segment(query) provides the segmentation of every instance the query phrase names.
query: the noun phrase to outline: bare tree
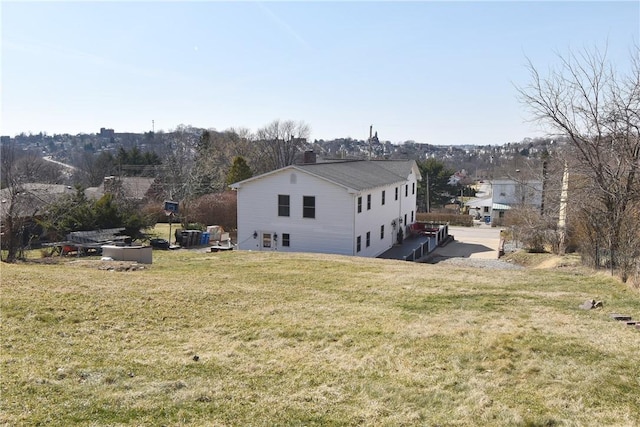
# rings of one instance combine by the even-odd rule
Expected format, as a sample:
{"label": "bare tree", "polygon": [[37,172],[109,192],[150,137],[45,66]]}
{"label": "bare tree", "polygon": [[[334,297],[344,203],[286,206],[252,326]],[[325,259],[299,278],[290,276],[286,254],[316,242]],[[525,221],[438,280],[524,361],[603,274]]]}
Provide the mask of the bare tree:
{"label": "bare tree", "polygon": [[[31,157],[22,157],[18,155],[18,151],[14,144],[2,144],[0,156],[1,182],[2,189],[0,193],[0,210],[2,237],[2,248],[7,251],[4,261],[9,262],[15,262],[21,255],[25,242],[30,238],[28,228],[35,223],[33,219],[42,203],[38,196],[30,192],[25,186],[30,180],[50,173],[50,166],[40,159],[32,164],[27,160]],[[41,168],[46,170],[42,172]]]}
{"label": "bare tree", "polygon": [[612,265],[625,263],[617,259],[620,242],[627,239],[622,234],[630,227],[623,227],[629,209],[640,197],[640,178],[638,174],[640,167],[640,74],[639,46],[632,47],[629,72],[623,73],[613,67],[605,53],[597,49],[559,56],[559,67],[550,70],[547,76],[542,76],[536,67],[529,61],[530,85],[518,89],[520,100],[529,108],[534,120],[546,125],[556,133],[567,138],[570,150],[569,156],[575,160],[571,173],[587,177],[589,185],[584,190],[590,194],[588,203],[579,207],[586,211],[592,210],[605,213],[601,217],[604,222],[598,225],[601,231],[600,242],[608,246]]}
{"label": "bare tree", "polygon": [[73,162],[77,167],[74,177],[74,183],[86,187],[98,186],[102,183],[105,177],[112,175],[117,174],[118,170],[115,158],[108,152],[104,151],[97,155],[91,152],[81,151],[83,152],[74,152],[73,157]]}
{"label": "bare tree", "polygon": [[186,197],[190,194],[190,190],[191,176],[194,168],[196,149],[201,132],[200,130],[189,126],[180,125],[174,131],[164,134],[169,148],[163,159],[160,180],[162,183],[164,197],[173,200],[180,200]]}
{"label": "bare tree", "polygon": [[[225,132],[230,140],[231,145],[229,158],[234,159],[238,157],[242,157],[252,171],[260,171],[260,173],[264,172],[267,170],[264,166],[265,162],[263,160],[261,153],[262,152],[260,144],[256,143],[256,136],[247,128],[240,127],[227,129]],[[233,165],[233,159],[230,164]]]}
{"label": "bare tree", "polygon": [[297,156],[302,150],[310,133],[310,126],[303,122],[285,121],[276,120],[257,131],[257,139],[260,146],[264,164],[256,166],[259,173],[284,167],[293,164]]}
{"label": "bare tree", "polygon": [[229,157],[234,158],[239,156],[250,160],[256,153],[255,137],[248,128],[241,127],[239,128],[230,128],[225,131],[232,145],[232,155]]}

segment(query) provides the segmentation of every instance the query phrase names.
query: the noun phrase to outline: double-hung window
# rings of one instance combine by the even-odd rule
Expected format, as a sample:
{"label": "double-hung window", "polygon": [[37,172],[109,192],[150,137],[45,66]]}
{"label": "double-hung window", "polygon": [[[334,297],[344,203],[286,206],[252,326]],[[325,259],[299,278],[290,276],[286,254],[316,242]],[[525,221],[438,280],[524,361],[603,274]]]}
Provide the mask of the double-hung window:
{"label": "double-hung window", "polygon": [[360,213],[362,212],[362,198],[360,195],[357,199],[357,212]]}
{"label": "double-hung window", "polygon": [[303,218],[315,218],[315,196],[303,196]]}
{"label": "double-hung window", "polygon": [[357,236],[356,245],[356,252],[360,252],[361,250],[361,236]]}
{"label": "double-hung window", "polygon": [[288,233],[283,233],[282,236],[282,246],[285,247],[289,247],[290,245],[290,234]]}
{"label": "double-hung window", "polygon": [[385,190],[382,190],[382,194],[381,203],[383,205],[385,205]]}
{"label": "double-hung window", "polygon": [[372,198],[371,194],[368,194],[367,197],[367,210],[371,210],[371,198]]}
{"label": "double-hung window", "polygon": [[291,216],[290,215],[290,196],[288,195],[278,195],[278,216],[287,217]]}
{"label": "double-hung window", "polygon": [[366,234],[366,247],[369,247],[370,245],[370,240],[371,234],[372,233],[368,232]]}

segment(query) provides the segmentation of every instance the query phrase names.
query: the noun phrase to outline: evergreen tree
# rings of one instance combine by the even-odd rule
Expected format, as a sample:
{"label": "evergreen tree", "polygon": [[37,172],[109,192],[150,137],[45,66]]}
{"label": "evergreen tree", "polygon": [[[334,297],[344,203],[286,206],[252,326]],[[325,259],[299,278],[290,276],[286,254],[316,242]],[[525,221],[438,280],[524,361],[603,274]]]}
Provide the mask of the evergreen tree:
{"label": "evergreen tree", "polygon": [[104,194],[99,200],[94,203],[95,223],[97,229],[107,229],[120,227],[124,222],[114,198],[113,194]]}
{"label": "evergreen tree", "polygon": [[425,211],[430,210],[434,207],[444,206],[453,196],[456,192],[456,187],[449,184],[449,179],[456,172],[446,167],[444,163],[433,158],[430,158],[425,161],[417,163],[423,180],[419,182],[417,203],[419,211]]}
{"label": "evergreen tree", "polygon": [[242,156],[236,156],[233,161],[233,163],[227,175],[226,182],[227,185],[240,181],[247,179],[253,176],[253,173],[245,160]]}

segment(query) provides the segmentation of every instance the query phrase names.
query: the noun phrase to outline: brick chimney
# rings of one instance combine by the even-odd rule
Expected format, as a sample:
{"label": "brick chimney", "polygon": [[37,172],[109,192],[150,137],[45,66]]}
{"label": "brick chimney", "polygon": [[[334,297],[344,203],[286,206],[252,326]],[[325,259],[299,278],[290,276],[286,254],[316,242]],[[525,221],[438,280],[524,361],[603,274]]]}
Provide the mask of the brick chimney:
{"label": "brick chimney", "polygon": [[309,150],[304,152],[303,163],[306,164],[315,164],[316,162],[316,155],[313,150]]}

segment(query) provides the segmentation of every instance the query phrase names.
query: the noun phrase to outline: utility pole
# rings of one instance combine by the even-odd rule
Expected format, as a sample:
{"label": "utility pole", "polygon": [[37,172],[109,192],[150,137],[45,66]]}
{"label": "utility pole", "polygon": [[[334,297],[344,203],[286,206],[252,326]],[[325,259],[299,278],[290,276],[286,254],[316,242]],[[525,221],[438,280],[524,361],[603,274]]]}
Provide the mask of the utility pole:
{"label": "utility pole", "polygon": [[564,255],[566,250],[566,222],[567,212],[568,190],[568,181],[569,175],[567,162],[565,160],[562,182],[558,225],[559,235],[559,242],[558,251],[559,255]]}
{"label": "utility pole", "polygon": [[542,192],[541,196],[540,215],[544,216],[545,199],[548,175],[548,153],[545,151],[542,156],[543,160],[542,165]]}
{"label": "utility pole", "polygon": [[430,211],[430,202],[429,175],[427,171],[426,178],[426,212],[429,213]]}

